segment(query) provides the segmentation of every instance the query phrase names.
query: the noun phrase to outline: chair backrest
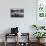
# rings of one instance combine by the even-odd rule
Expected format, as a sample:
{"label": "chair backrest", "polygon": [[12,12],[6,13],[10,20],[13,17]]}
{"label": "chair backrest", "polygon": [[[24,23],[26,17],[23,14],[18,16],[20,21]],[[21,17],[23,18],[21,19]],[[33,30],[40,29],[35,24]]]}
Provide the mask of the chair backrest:
{"label": "chair backrest", "polygon": [[11,28],[11,34],[19,33],[18,32],[18,27],[14,28]]}

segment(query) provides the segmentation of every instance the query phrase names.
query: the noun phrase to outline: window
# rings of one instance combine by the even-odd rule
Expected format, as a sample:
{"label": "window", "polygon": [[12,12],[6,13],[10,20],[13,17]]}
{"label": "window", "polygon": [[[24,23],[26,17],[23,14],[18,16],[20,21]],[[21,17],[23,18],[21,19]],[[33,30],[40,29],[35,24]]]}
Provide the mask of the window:
{"label": "window", "polygon": [[46,17],[46,0],[37,0],[37,15],[40,17]]}

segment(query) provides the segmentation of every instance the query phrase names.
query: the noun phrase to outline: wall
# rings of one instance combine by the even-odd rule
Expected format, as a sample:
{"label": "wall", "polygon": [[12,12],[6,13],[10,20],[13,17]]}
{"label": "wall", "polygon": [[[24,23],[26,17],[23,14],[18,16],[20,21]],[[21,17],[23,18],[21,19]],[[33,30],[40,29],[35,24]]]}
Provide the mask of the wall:
{"label": "wall", "polygon": [[[33,32],[31,28],[29,27],[33,24],[36,24],[36,0],[0,0],[0,34],[2,34],[6,32],[10,32],[9,28],[18,26],[19,28],[19,32],[30,32],[31,36],[32,35],[32,31]],[[10,15],[10,9],[12,8],[24,8],[24,18],[11,18]]]}

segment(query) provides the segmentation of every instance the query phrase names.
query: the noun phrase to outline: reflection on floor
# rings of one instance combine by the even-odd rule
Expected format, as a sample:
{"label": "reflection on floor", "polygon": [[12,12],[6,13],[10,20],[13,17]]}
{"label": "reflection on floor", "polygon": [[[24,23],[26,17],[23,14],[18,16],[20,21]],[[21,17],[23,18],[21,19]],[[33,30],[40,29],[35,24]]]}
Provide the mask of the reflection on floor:
{"label": "reflection on floor", "polygon": [[[38,46],[37,43],[32,42],[31,41],[30,46]],[[14,43],[10,42],[10,44],[9,42],[7,46],[15,46],[15,41]],[[0,42],[0,46],[5,46],[3,45],[5,44]],[[46,43],[42,44],[44,45],[39,45],[42,46],[46,46]],[[26,45],[22,45],[20,46],[24,46]],[[20,43],[21,43],[21,42],[20,41]]]}

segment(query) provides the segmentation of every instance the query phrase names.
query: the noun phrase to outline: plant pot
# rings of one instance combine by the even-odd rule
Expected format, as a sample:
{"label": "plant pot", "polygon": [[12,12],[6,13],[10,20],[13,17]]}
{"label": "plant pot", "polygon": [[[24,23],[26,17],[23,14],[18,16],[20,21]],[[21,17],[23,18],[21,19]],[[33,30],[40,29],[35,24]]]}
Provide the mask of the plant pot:
{"label": "plant pot", "polygon": [[45,39],[39,39],[36,41],[40,44],[43,43]]}
{"label": "plant pot", "polygon": [[40,39],[37,39],[37,43],[40,43]]}
{"label": "plant pot", "polygon": [[44,43],[44,40],[46,39],[40,39],[40,43]]}

